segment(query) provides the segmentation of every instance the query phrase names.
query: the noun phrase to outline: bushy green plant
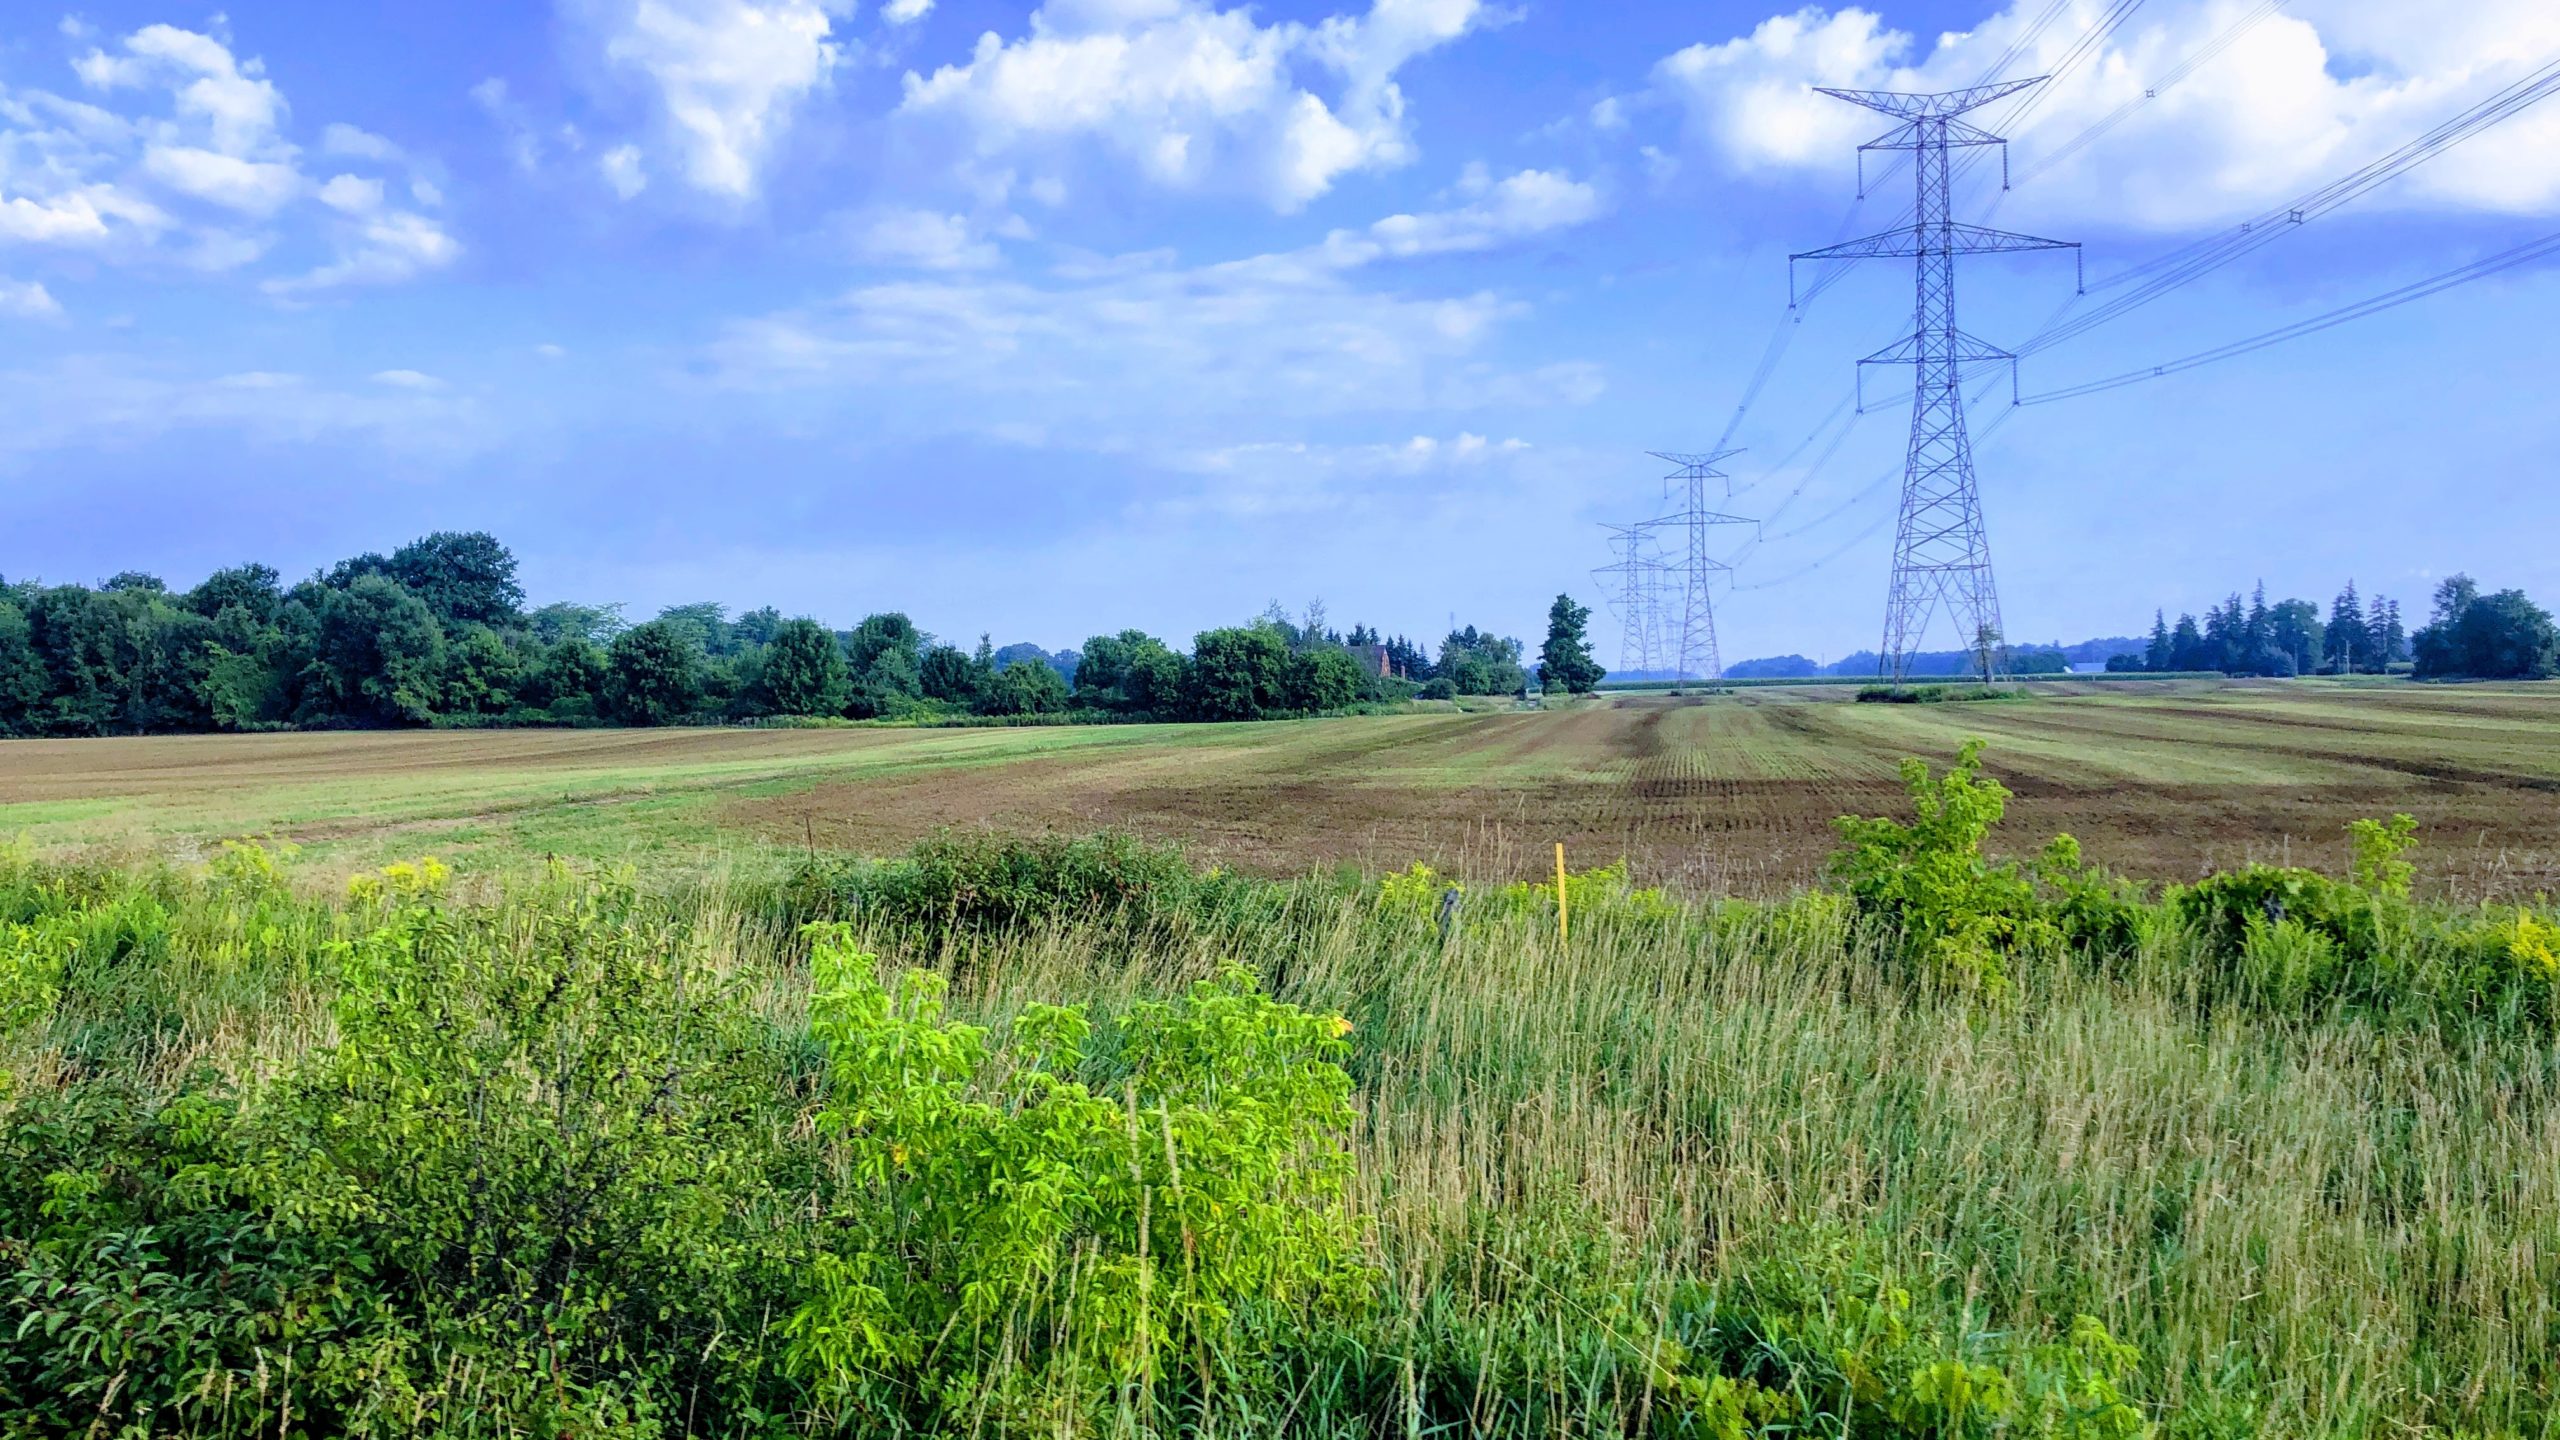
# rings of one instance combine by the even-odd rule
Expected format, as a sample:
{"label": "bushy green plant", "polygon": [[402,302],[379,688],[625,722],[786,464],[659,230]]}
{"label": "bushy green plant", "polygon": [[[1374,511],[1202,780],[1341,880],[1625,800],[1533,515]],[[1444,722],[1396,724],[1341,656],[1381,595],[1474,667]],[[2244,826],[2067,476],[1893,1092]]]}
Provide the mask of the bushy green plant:
{"label": "bushy green plant", "polygon": [[2140,933],[2144,905],[2138,888],[2086,863],[2074,837],[2059,834],[2028,864],[1987,859],[1981,847],[2004,816],[2009,790],[1981,772],[1982,740],[1967,740],[1948,772],[1933,779],[1924,761],[1906,758],[1899,771],[1913,803],[1914,819],[1842,817],[1834,823],[1844,843],[1831,859],[1830,875],[1869,921],[1884,926],[1925,978],[1994,996],[2012,989],[2014,962],[2023,955],[2065,952],[2104,958],[2130,948]]}
{"label": "bushy green plant", "polygon": [[[331,1018],[336,1036],[253,1090],[210,1074],[156,1094],[120,1068],[24,1097],[9,1117],[0,1180],[18,1208],[0,1213],[7,1328],[19,1341],[0,1356],[0,1402],[72,1428],[113,1419],[143,1432],[248,1433],[265,1417],[311,1433],[403,1433],[457,1405],[489,1407],[517,1430],[657,1433],[680,1411],[748,1416],[791,1401],[749,1346],[764,1317],[792,1302],[810,1243],[800,1216],[825,1186],[773,1112],[815,1079],[801,1071],[797,1041],[756,1017],[740,985],[673,944],[629,887],[560,877],[498,908],[451,906],[440,898],[445,868],[429,862],[381,871],[353,885]],[[185,936],[210,951],[279,918],[272,860],[237,850],[221,859],[196,900],[231,917]],[[132,918],[129,895],[92,908]]]}
{"label": "bushy green plant", "polygon": [[1918,1303],[1916,1283],[1866,1260],[1850,1245],[1807,1237],[1753,1265],[1723,1290],[1693,1286],[1667,1310],[1669,1332],[1712,1364],[1792,1400],[1795,1433],[1905,1437],[1909,1440],[2033,1436],[2061,1440],[2139,1440],[2153,1429],[2129,1394],[2139,1373],[2140,1355],[2089,1315],[2075,1315],[2062,1335],[1997,1341],[1942,1305]]}
{"label": "bushy green plant", "polygon": [[63,973],[77,942],[67,925],[48,917],[32,923],[0,924],[0,1035],[50,1016],[59,995]]}
{"label": "bushy green plant", "polygon": [[1123,832],[1095,836],[1019,838],[989,834],[949,834],[918,844],[905,857],[883,862],[817,860],[802,866],[786,888],[793,907],[804,918],[825,919],[855,915],[931,940],[954,936],[989,936],[1035,925],[1062,922],[1130,932],[1201,922],[1277,898],[1270,888],[1219,870],[1198,871],[1177,847],[1153,845]]}
{"label": "bushy green plant", "polygon": [[1454,891],[1463,897],[1466,887],[1422,862],[1416,862],[1403,871],[1389,872],[1379,882],[1374,904],[1379,913],[1409,921],[1427,921],[1436,918],[1447,894]]}
{"label": "bushy green plant", "polygon": [[1007,1042],[945,1017],[939,977],[916,971],[885,987],[843,926],[815,930],[813,1028],[829,1054],[829,1096],[819,1118],[851,1180],[837,1238],[813,1270],[815,1294],[790,1320],[791,1362],[842,1421],[867,1427],[1070,1431],[1117,1405],[1152,1416],[1165,1390],[1201,1398],[1221,1386],[1249,1386],[1261,1365],[1254,1330],[1282,1315],[1340,1311],[1360,1290],[1357,1228],[1344,1205],[1351,1082],[1340,1064],[1348,1022],[1273,1001],[1240,969],[1196,985],[1182,1001],[1137,1005],[1112,1032],[1117,1089],[1077,1080],[1094,1028],[1081,1009],[1034,1005],[1017,1018]]}
{"label": "bushy green plant", "polygon": [[[1562,887],[1570,924],[1662,924],[1678,919],[1683,912],[1660,888],[1638,888],[1631,882],[1629,865],[1623,858],[1606,866],[1565,874]],[[1554,883],[1514,883],[1496,892],[1493,898],[1499,906],[1517,913],[1555,914],[1559,886]]]}

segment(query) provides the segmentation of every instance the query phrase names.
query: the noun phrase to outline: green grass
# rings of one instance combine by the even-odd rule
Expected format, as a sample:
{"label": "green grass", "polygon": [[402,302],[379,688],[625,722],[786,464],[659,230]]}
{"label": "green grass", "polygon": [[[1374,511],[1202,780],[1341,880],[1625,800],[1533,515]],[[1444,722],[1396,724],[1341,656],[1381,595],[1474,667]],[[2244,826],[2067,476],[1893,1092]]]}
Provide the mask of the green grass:
{"label": "green grass", "polygon": [[1839,694],[1769,687],[1701,700],[1619,699],[1529,713],[1436,713],[1265,724],[958,730],[376,733],[8,743],[0,753],[0,837],[187,857],[240,834],[283,835],[341,874],[428,849],[495,870],[553,855],[698,868],[781,868],[805,843],[893,851],[946,824],[1077,830],[1121,822],[1271,876],[1342,862],[1388,870],[1416,860],[1516,879],[1557,839],[1594,861],[1626,855],[1642,874],[1693,892],[1746,882],[1692,865],[1700,854],[1761,867],[1748,884],[1776,890],[1812,878],[1833,815],[1886,803],[1902,755],[1945,756],[1976,734],[2020,790],[2019,815],[2039,831],[2070,830],[2103,862],[2159,880],[2251,855],[2330,854],[2346,818],[2407,809],[2448,859],[2441,883],[2465,895],[2523,896],[2560,886],[2560,821],[2546,801],[2560,774],[2560,688],[2527,685],[2450,687],[2325,682],[2037,689],[2032,700],[1992,706],[1851,706]]}
{"label": "green grass", "polygon": [[[1835,899],[1582,915],[1563,944],[1548,913],[1479,896],[1447,938],[1350,880],[1191,885],[1148,870],[1170,907],[1151,922],[1069,910],[980,931],[928,894],[855,912],[885,971],[917,965],[947,978],[958,1016],[1001,1027],[1040,1004],[1080,1003],[1104,1024],[1242,961],[1296,1006],[1346,1017],[1357,1110],[1347,1208],[1362,1230],[1366,1301],[1329,1318],[1218,1333],[1214,1382],[1079,1398],[1047,1427],[981,1418],[978,1433],[1473,1434],[1676,1433],[1683,1408],[1639,1359],[1666,1325],[1719,1367],[1816,1386],[1878,1283],[1909,1290],[1911,1328],[1876,1383],[1899,1393],[1921,1364],[1955,1356],[2032,1380],[2076,1315],[2092,1315],[2142,1357],[2127,1393],[2164,1436],[2560,1436],[2560,1047],[2547,1023],[2329,1003],[2272,1011],[2212,987],[2198,938],[2165,928],[2096,964],[2022,964],[2006,1001],[1918,982]],[[808,969],[788,922],[842,904],[774,890],[755,874],[684,872],[574,921],[641,999],[614,1024],[640,1026],[658,1002],[700,1065],[741,1024],[790,1074],[741,1103],[710,1069],[678,1090],[748,1105],[749,1125],[684,1168],[717,1178],[754,1155],[784,1186],[769,1232],[696,1222],[739,1255],[738,1286],[656,1295],[631,1348],[566,1364],[543,1324],[479,1329],[440,1311],[389,1251],[358,1273],[420,1337],[402,1381],[450,1433],[676,1433],[809,1433],[830,1428],[789,1376],[780,1318],[807,1298],[805,1254],[841,1193],[804,1087]],[[375,922],[333,900],[149,869],[63,870],[22,858],[0,869],[0,929],[81,898],[97,914],[47,1010],[3,1038],[5,1153],[23,1167],[36,1110],[222,1094],[254,1121],[341,1033],[342,941]],[[297,1428],[407,1429],[293,1389],[280,1336],[190,1352],[234,1366],[211,1392],[259,1399],[137,1416],[105,1391],[118,1362],[103,1350],[75,1403],[58,1403],[0,1354],[33,1429],[249,1435],[299,1405]],[[454,925],[503,976],[576,913],[580,885],[464,876]],[[0,1205],[5,1328],[64,1309],[38,1282],[79,1251],[36,1219],[36,1185]],[[105,1314],[152,1314],[124,1249],[76,1263],[113,1278]],[[1870,1406],[1855,1435],[2101,1434],[1896,1421]],[[516,1178],[578,1190],[593,1154],[570,1148]],[[109,1197],[143,1191],[144,1159],[97,1164]],[[577,1089],[564,1134],[604,1133],[597,1095]],[[1747,1313],[1776,1351],[1718,1350]],[[602,1250],[584,1260],[622,1287],[646,1283]],[[507,1134],[470,1131],[460,1155],[502,1154]],[[261,1215],[271,1176],[222,1203]],[[299,1152],[247,1146],[244,1177]],[[136,1320],[127,1355],[167,1360]]]}

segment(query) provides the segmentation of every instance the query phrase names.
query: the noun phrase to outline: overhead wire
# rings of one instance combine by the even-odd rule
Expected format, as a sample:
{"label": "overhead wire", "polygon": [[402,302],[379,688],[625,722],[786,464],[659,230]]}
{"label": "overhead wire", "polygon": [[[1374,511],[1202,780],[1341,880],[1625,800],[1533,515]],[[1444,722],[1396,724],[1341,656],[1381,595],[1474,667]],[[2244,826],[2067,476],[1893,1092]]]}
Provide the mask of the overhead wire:
{"label": "overhead wire", "polygon": [[[1756,367],[1715,448],[1723,449],[1730,443],[1792,341],[1792,324],[1799,323],[1812,302],[1847,275],[1848,266],[1833,266],[1818,276],[1809,292],[1791,296],[1789,307],[1764,349],[1762,362]],[[2047,30],[2072,7],[2076,0],[2051,0],[1983,73],[1975,84],[1989,84],[2030,51]],[[2145,0],[2113,0],[2108,11],[2065,52],[2074,67]],[[1898,153],[1878,177],[1863,179],[1856,198],[1845,213],[1834,238],[1845,240],[1870,196],[1906,162]]]}
{"label": "overhead wire", "polygon": [[2152,81],[2139,96],[2127,101],[2042,156],[2012,178],[2011,185],[2022,184],[2049,171],[2111,131],[2142,108],[2168,93],[2235,45],[2249,31],[2283,9],[2288,0],[2264,0],[2171,69]]}
{"label": "overhead wire", "polygon": [[2560,253],[2560,232],[2556,232],[2450,270],[2285,326],[2172,360],[2105,378],[2022,397],[2020,405],[2041,404],[2098,393],[2161,378],[2233,358],[2316,333],[2475,282]]}
{"label": "overhead wire", "polygon": [[[2113,0],[2050,68],[2045,83],[2023,94],[1991,127],[2003,134],[2024,127],[2064,81],[2098,54],[2142,6],[2143,0]],[[1902,468],[1891,469],[1822,515],[1780,533],[1765,527],[1790,509],[1837,454],[1867,410],[1862,406],[1833,436],[1817,460],[1803,472],[1748,540],[1727,558],[1727,565],[1741,563],[1767,542],[1799,538],[1867,500]],[[2150,87],[2151,94],[2178,84],[2234,44],[2245,31],[2282,6],[2286,0],[2264,0],[2260,6],[2185,59]],[[2052,0],[1986,71],[1978,84],[1990,84],[2036,44],[2068,7],[2071,0]],[[1729,442],[1768,381],[1791,338],[1783,321],[1727,425],[1718,448]],[[1845,276],[1849,267],[1836,264],[1817,276],[1809,289],[1791,298],[1790,321]],[[1843,236],[1873,189],[1898,172],[1905,159],[1898,153],[1880,176],[1869,182],[1862,167],[1860,193],[1840,229]],[[1841,413],[1836,408],[1771,470],[1781,474]],[[2074,152],[2119,122],[2111,120],[2083,132],[2063,147]],[[2076,292],[2047,321],[2048,328],[2061,322],[2080,297]],[[1951,182],[1959,182],[1984,156],[1967,154]],[[1987,437],[2014,412],[2014,406],[1995,417],[1975,438]],[[1916,197],[1896,224],[1908,223],[1917,213]]]}
{"label": "overhead wire", "polygon": [[[1766,590],[1790,583],[1816,571],[1847,554],[1900,517],[1898,511],[1880,515],[1876,521],[1831,551],[1804,566],[1771,579],[1746,585],[1736,584],[1730,588],[1736,593]],[[1834,515],[1843,512],[1901,474],[1903,468],[1898,466],[1885,472],[1856,497],[1830,513]],[[1978,444],[1997,432],[2015,410],[2002,410],[1972,438]],[[1810,523],[1789,534],[1803,534],[1821,521]]]}
{"label": "overhead wire", "polygon": [[[2129,284],[2136,288],[2074,317],[2085,295],[2073,294],[2019,351],[2022,356],[2052,347],[2188,285],[2308,222],[2351,202],[2560,91],[2560,60],[2556,60],[2353,172],[2220,234],[2135,266],[2087,287],[2098,291]],[[2560,252],[2558,233],[2312,318],[2157,365],[2026,397],[1974,433],[1975,442],[1987,439],[2020,408],[2129,386],[2252,353],[2494,276]],[[1771,534],[1764,527],[1797,499],[1865,413],[1862,408],[1731,561],[1740,561],[1768,541],[1800,537],[1853,508],[1893,478],[1890,470],[1842,504],[1790,530]],[[2146,88],[2146,101],[2191,77],[2283,7],[2285,0],[2264,0]],[[2056,68],[2057,77],[2085,62],[2142,2],[2117,0]],[[2120,124],[2142,102],[2134,102],[2102,118],[2041,159],[2020,180],[2043,174]],[[1844,555],[1884,526],[1887,516],[1814,562],[1774,579],[1732,588],[1760,591],[1794,581]],[[1846,270],[1843,265],[1818,278],[1797,303],[1818,298]],[[2031,115],[2035,106],[2021,104],[1997,123],[2005,131]],[[1837,409],[1789,455],[1789,463],[1838,415]],[[2023,48],[2015,42],[1993,74]],[[1766,374],[1755,374],[1752,397],[1766,381]],[[2048,24],[2059,3],[2037,22]],[[2051,94],[2050,84],[2030,94]],[[1981,157],[1968,155],[1965,170]]]}
{"label": "overhead wire", "polygon": [[2032,354],[2065,342],[2187,286],[2393,180],[2560,91],[2560,60],[2554,60],[2401,146],[2339,178],[2206,239],[2089,283],[2092,294],[2126,285],[2133,287],[2075,316],[2052,323],[2019,347],[2019,354]]}
{"label": "overhead wire", "polygon": [[[1812,303],[1847,274],[1849,267],[1839,264],[1818,275],[1810,290],[1791,297],[1790,307],[1770,341],[1716,447],[1727,447],[1792,341],[1792,329]],[[2021,57],[2030,52],[2038,40],[2071,7],[2075,0],[2051,0],[1983,73],[1975,84],[1991,84]],[[2083,57],[2097,48],[2144,0],[2115,0],[2094,25],[2079,38],[2065,55]],[[1897,173],[1904,160],[1899,154],[1873,182],[1863,179],[1859,192],[1838,228],[1838,238],[1845,238],[1864,204],[1882,182]],[[1780,471],[1805,447],[1801,445],[1771,471]],[[1837,416],[1840,409],[1854,402],[1854,390],[1824,423]],[[1801,479],[1789,501],[1804,488]]]}

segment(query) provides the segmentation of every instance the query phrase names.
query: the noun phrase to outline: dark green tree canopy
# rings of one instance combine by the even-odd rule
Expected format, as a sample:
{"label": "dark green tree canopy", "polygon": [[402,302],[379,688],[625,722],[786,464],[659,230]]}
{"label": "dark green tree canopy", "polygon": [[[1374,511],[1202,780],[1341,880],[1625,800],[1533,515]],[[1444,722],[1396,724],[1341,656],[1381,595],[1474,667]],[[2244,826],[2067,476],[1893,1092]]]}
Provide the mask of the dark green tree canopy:
{"label": "dark green tree canopy", "polygon": [[1560,593],[1550,608],[1548,634],[1540,652],[1540,671],[1543,687],[1551,692],[1560,688],[1574,694],[1589,693],[1607,674],[1592,654],[1586,627],[1592,611]]}
{"label": "dark green tree canopy", "polygon": [[449,626],[468,624],[503,626],[519,623],[525,595],[517,580],[517,561],[507,547],[485,532],[436,532],[399,547],[384,564],[383,572],[421,598],[441,622]]}
{"label": "dark green tree canopy", "polygon": [[[620,604],[550,603],[528,610],[513,554],[486,532],[449,530],[339,562],[288,588],[274,567],[252,562],[220,569],[184,591],[137,570],[92,586],[0,582],[0,736],[347,726],[718,722],[786,714],[940,720],[975,714],[1077,719],[1249,720],[1336,712],[1365,701],[1401,700],[1438,675],[1449,692],[1516,693],[1525,685],[1520,642],[1469,626],[1451,631],[1436,661],[1411,640],[1363,622],[1337,629],[1321,602],[1201,633],[1189,654],[1138,628],[1093,635],[1080,650],[978,639],[974,653],[932,641],[906,613],[881,612],[840,633],[765,605],[735,615],[717,600],[668,606],[645,626],[627,626]],[[1601,678],[1596,662],[1583,672],[1565,642],[1587,626],[1587,610],[1560,597],[1565,633],[1542,657],[1545,671],[1569,687]],[[2368,607],[2362,622],[2387,635],[2393,612]]]}
{"label": "dark green tree canopy", "polygon": [[1029,715],[1057,713],[1066,710],[1070,696],[1066,683],[1053,668],[1041,662],[1025,662],[1008,666],[997,672],[983,703],[988,713],[1002,715]]}
{"label": "dark green tree canopy", "polygon": [[1203,632],[1195,637],[1192,706],[1201,718],[1215,720],[1249,720],[1290,709],[1290,662],[1292,653],[1287,632],[1275,625],[1258,624]]}
{"label": "dark green tree canopy", "polygon": [[690,715],[702,697],[704,656],[694,630],[677,620],[659,619],[637,626],[617,638],[610,650],[605,681],[606,713],[628,724],[663,725]]}
{"label": "dark green tree canopy", "polygon": [[802,618],[780,623],[764,651],[759,679],[760,693],[773,714],[818,716],[840,714],[851,691],[849,667],[835,635],[813,620]]}
{"label": "dark green tree canopy", "polygon": [[383,574],[367,572],[327,598],[320,613],[316,649],[306,697],[319,705],[313,716],[336,713],[374,724],[419,724],[431,719],[441,696],[446,647],[443,632],[430,608],[418,597]]}
{"label": "dark green tree canopy", "polygon": [[264,564],[251,563],[216,571],[186,595],[186,605],[196,613],[211,619],[229,608],[238,607],[261,623],[271,622],[285,602],[279,571]]}
{"label": "dark green tree canopy", "polygon": [[1459,695],[1511,695],[1525,690],[1528,676],[1522,664],[1523,646],[1517,639],[1497,636],[1470,625],[1445,637],[1434,673],[1437,678],[1448,678]]}
{"label": "dark green tree canopy", "polygon": [[2432,620],[2414,638],[2416,673],[2423,678],[2538,679],[2560,674],[2560,633],[2551,616],[2517,589],[2484,595],[2468,575],[2456,575],[2442,582],[2436,591]]}

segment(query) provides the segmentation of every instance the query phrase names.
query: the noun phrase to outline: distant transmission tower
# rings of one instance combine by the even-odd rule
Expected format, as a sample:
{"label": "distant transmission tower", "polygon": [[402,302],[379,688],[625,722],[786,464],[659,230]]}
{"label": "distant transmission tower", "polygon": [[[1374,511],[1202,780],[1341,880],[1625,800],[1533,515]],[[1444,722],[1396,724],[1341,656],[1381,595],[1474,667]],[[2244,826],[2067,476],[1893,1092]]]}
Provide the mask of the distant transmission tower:
{"label": "distant transmission tower", "polygon": [[1823,93],[1893,116],[1905,124],[1860,150],[1908,150],[1914,155],[1917,197],[1912,225],[1790,257],[1791,261],[1884,258],[1916,259],[1917,297],[1914,334],[1858,363],[1914,365],[1915,388],[1907,467],[1879,666],[1896,684],[1904,680],[1935,612],[1943,604],[1986,682],[2005,667],[2002,623],[1960,392],[1961,368],[1971,362],[2008,360],[2014,369],[2016,356],[1961,332],[1956,321],[1954,261],[1958,255],[2080,248],[2071,243],[1959,224],[1951,219],[1950,149],[2007,143],[1954,117],[2042,82],[2028,78],[1933,95],[1826,89]]}
{"label": "distant transmission tower", "polygon": [[1611,604],[1621,622],[1620,670],[1628,672],[1652,672],[1661,667],[1663,659],[1661,597],[1664,563],[1656,550],[1653,521],[1630,525],[1608,526],[1613,563],[1592,573],[1615,592]]}
{"label": "distant transmission tower", "polygon": [[1670,565],[1664,578],[1678,587],[1678,599],[1661,607],[1663,655],[1676,681],[1720,679],[1723,674],[1710,586],[1713,577],[1731,568],[1709,554],[1708,537],[1711,527],[1752,522],[1709,508],[1706,491],[1708,480],[1728,481],[1728,477],[1713,465],[1740,451],[1726,450],[1710,454],[1649,452],[1679,468],[1665,480],[1682,483],[1680,508],[1647,524],[1680,531],[1682,549],[1679,558]]}

